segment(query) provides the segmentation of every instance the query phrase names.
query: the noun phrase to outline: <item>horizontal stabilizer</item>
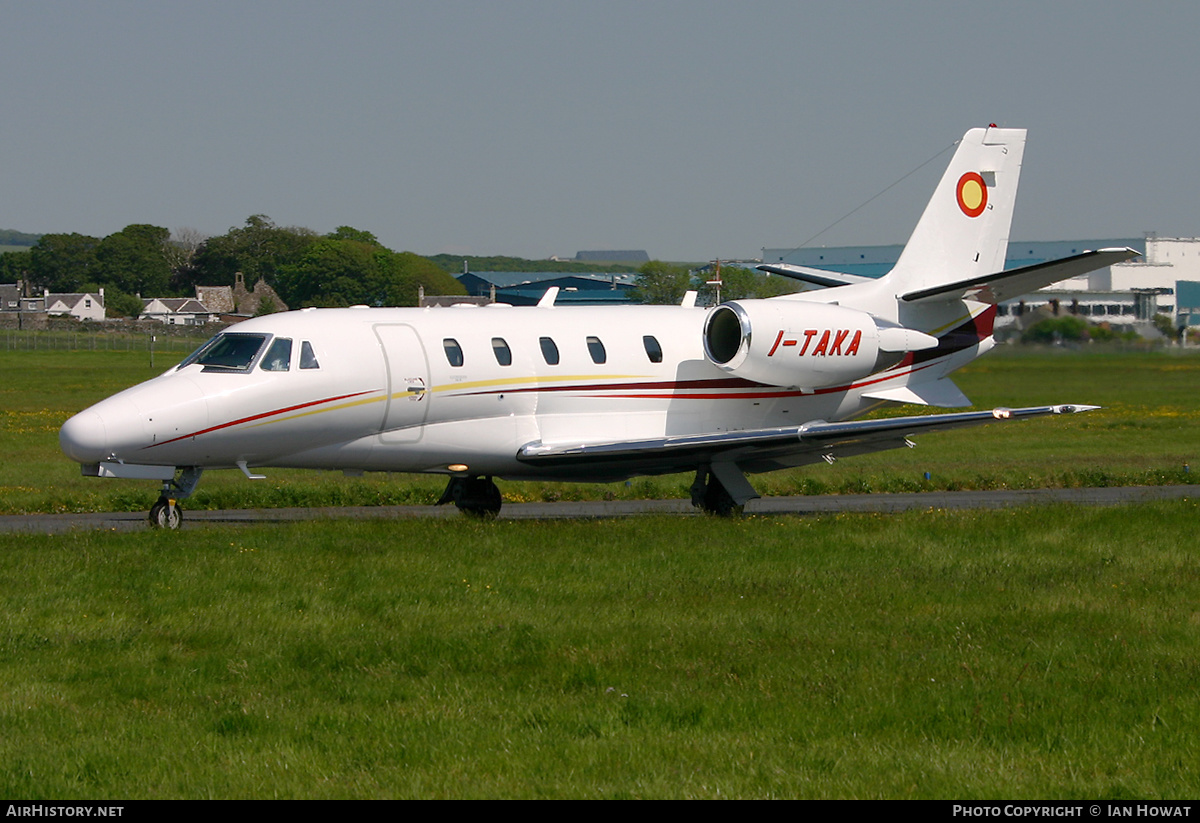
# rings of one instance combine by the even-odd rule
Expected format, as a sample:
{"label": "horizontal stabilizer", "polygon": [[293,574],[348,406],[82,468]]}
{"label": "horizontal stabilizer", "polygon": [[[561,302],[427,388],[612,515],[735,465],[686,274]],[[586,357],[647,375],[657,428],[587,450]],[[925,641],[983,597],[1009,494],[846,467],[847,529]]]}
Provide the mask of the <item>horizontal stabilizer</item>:
{"label": "horizontal stabilizer", "polygon": [[1141,252],[1129,248],[1088,251],[1069,257],[913,291],[903,295],[901,299],[910,303],[965,299],[994,304],[1030,293],[1048,285],[1140,256]]}
{"label": "horizontal stabilizer", "polygon": [[901,403],[952,408],[970,407],[971,402],[951,380],[945,378],[923,383],[864,393],[862,397]]}
{"label": "horizontal stabilizer", "polygon": [[873,278],[859,276],[813,268],[784,264],[767,264],[756,266],[757,270],[786,277],[823,288],[850,285],[866,282],[872,282]]}

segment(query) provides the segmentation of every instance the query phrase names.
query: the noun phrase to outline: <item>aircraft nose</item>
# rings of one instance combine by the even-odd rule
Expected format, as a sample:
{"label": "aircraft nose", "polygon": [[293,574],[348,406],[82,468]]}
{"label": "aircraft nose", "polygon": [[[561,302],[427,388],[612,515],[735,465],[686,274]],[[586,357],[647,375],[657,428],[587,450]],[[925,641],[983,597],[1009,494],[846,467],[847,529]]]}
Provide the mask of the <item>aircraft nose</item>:
{"label": "aircraft nose", "polygon": [[68,419],[60,430],[60,447],[66,455],[77,462],[86,464],[99,462],[108,456],[108,438],[103,418],[94,411],[86,410]]}

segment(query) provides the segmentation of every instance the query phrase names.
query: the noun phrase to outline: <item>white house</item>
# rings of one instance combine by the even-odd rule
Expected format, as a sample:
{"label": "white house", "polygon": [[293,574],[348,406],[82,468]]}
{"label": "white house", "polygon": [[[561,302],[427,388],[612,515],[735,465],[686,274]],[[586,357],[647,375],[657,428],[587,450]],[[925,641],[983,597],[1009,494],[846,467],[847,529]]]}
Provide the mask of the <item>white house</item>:
{"label": "white house", "polygon": [[167,325],[202,325],[215,318],[215,314],[196,298],[143,298],[143,310],[139,316],[140,320],[156,320]]}
{"label": "white house", "polygon": [[68,315],[80,320],[90,320],[101,321],[105,320],[104,289],[100,288],[98,293],[50,293],[47,289],[44,293],[44,301],[45,311],[48,315],[57,316]]}

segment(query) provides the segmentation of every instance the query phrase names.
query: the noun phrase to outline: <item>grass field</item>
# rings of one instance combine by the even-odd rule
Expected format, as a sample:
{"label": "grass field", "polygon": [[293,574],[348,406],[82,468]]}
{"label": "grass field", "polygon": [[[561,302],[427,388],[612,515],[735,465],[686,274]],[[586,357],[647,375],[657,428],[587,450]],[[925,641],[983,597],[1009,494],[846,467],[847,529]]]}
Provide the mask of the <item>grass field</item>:
{"label": "grass field", "polygon": [[593,522],[334,522],[124,534],[96,532],[54,537],[0,536],[0,795],[11,798],[558,798],[1190,798],[1199,793],[1200,578],[1194,501],[1106,509],[1042,508],[1000,512],[937,512],[797,518],[638,518]]}
{"label": "grass field", "polygon": [[[1074,352],[1001,349],[956,374],[956,380],[979,407],[1036,405],[1063,402],[1103,405],[1103,410],[1069,418],[1055,418],[916,437],[917,449],[884,452],[803,469],[755,476],[752,480],[763,494],[1061,487],[1195,482],[1189,466],[1200,466],[1200,353],[1095,351]],[[34,351],[0,351],[0,447],[7,458],[0,464],[0,514],[29,512],[145,510],[157,494],[156,483],[86,479],[58,450],[57,429],[67,417],[106,396],[156,374],[181,357],[160,355],[153,369],[146,351]],[[354,479],[331,473],[268,470],[268,480],[249,482],[237,471],[208,473],[187,508],[228,508],[354,504],[435,503],[445,484],[437,477],[375,475]],[[502,482],[508,500],[687,498],[690,474],[607,485]]]}
{"label": "grass field", "polygon": [[[933,798],[1191,798],[1199,793],[1200,572],[1196,502],[1183,501],[1110,508],[1041,507],[1006,511],[722,519],[650,517],[592,521],[335,521],[154,532],[0,536],[0,796],[35,799],[504,797],[691,798],[732,797]],[[1199,356],[1160,353],[1003,351],[958,374],[960,386],[981,406],[1079,402],[1105,405],[1103,412],[922,437],[917,448],[754,478],[766,493],[1190,482],[1197,449]],[[0,352],[0,511],[145,509],[154,484],[86,479],[57,450],[57,428],[72,412],[152,374],[145,352]],[[193,507],[428,501],[442,490],[437,480],[279,472],[256,484],[233,472],[207,476]],[[685,496],[690,477],[612,485],[504,484],[510,498]]]}

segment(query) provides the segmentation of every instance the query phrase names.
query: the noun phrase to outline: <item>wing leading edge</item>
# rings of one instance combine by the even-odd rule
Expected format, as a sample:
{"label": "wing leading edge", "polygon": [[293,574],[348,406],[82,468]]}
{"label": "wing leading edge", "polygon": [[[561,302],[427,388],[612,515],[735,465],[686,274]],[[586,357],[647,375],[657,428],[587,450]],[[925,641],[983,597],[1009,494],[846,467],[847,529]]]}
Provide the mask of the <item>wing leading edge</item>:
{"label": "wing leading edge", "polygon": [[954,429],[994,422],[1090,411],[1100,407],[1077,405],[1046,406],[861,420],[831,423],[818,421],[795,427],[671,436],[650,439],[573,445],[546,445],[536,441],[519,449],[516,459],[528,465],[544,467],[549,473],[561,468],[593,467],[599,476],[618,477],[636,473],[664,473],[691,469],[702,464],[733,463],[745,471],[762,471],[849,456],[913,445],[906,437],[911,434]]}
{"label": "wing leading edge", "polygon": [[786,277],[815,286],[823,288],[828,288],[872,282],[872,278],[808,267],[780,263],[755,266],[757,270]]}

